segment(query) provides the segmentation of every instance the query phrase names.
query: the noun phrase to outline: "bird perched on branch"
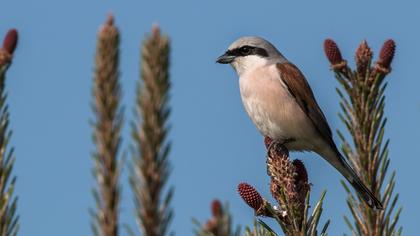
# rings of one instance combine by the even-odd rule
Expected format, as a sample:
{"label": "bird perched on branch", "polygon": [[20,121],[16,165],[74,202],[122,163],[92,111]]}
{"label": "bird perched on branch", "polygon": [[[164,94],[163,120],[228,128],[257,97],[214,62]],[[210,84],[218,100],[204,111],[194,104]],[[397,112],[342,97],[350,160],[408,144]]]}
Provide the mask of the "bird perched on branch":
{"label": "bird perched on branch", "polygon": [[226,52],[217,59],[217,63],[226,64],[231,64],[239,76],[239,82],[242,101],[247,112],[253,122],[262,134],[282,144],[291,151],[311,151],[315,152],[324,158],[344,176],[371,208],[382,209],[382,204],[363,183],[339,152],[333,140],[331,130],[324,115],[316,101],[312,91],[304,76],[298,68],[287,60],[271,43],[261,37],[242,37],[231,44]]}

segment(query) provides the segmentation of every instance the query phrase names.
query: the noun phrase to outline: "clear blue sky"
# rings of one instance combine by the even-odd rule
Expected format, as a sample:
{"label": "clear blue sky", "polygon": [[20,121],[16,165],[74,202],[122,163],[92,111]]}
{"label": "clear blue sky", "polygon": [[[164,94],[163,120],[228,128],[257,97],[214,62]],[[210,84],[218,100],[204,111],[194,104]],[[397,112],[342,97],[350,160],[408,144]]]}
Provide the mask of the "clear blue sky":
{"label": "clear blue sky", "polygon": [[[21,222],[20,235],[48,236],[53,235],[91,235],[88,208],[94,206],[91,189],[94,184],[91,172],[93,163],[90,154],[94,148],[91,139],[92,130],[88,123],[92,115],[90,105],[96,33],[109,11],[114,12],[117,24],[122,32],[121,59],[121,77],[123,85],[126,120],[131,120],[135,88],[139,73],[139,44],[154,22],[159,22],[163,31],[171,36],[173,49],[171,75],[173,83],[171,104],[173,109],[170,138],[173,142],[173,150],[170,157],[173,167],[170,184],[177,187],[172,205],[176,213],[171,227],[179,236],[192,235],[192,216],[203,222],[210,214],[208,206],[214,197],[230,203],[235,224],[252,224],[253,213],[242,201],[236,192],[238,182],[246,181],[256,186],[264,196],[269,197],[268,183],[262,139],[245,113],[240,100],[237,77],[230,67],[216,64],[215,59],[236,38],[246,35],[257,35],[265,37],[275,44],[287,58],[299,66],[306,76],[333,129],[344,129],[338,118],[338,97],[334,89],[337,84],[321,49],[326,37],[335,39],[347,60],[352,61],[354,51],[362,40],[366,39],[377,54],[383,42],[392,37],[397,43],[397,52],[387,91],[386,113],[389,119],[386,136],[391,138],[390,153],[391,163],[390,170],[397,170],[397,191],[401,193],[400,203],[404,208],[400,222],[406,235],[416,235],[420,213],[420,189],[416,180],[420,163],[418,143],[420,139],[420,99],[418,74],[420,49],[420,34],[418,30],[420,4],[413,1],[332,1],[192,1],[145,1],[135,0],[119,1],[79,0],[67,1],[39,0],[35,1],[4,1],[0,9],[0,34],[4,35],[8,28],[15,27],[20,31],[20,40],[13,65],[9,71],[7,85],[11,115],[11,126],[14,131],[12,143],[16,148],[17,159],[14,173],[18,175],[17,189]],[[345,202],[345,193],[339,182],[341,178],[329,165],[315,154],[307,153],[292,156],[304,159],[313,187],[312,198],[317,199],[324,188],[328,190],[323,221],[328,217],[332,220],[330,235],[339,235],[348,231],[341,217],[348,212]],[[125,172],[123,179],[123,200],[121,204],[122,223],[135,226],[132,199]],[[124,151],[128,148],[129,130],[126,124],[124,135]]]}

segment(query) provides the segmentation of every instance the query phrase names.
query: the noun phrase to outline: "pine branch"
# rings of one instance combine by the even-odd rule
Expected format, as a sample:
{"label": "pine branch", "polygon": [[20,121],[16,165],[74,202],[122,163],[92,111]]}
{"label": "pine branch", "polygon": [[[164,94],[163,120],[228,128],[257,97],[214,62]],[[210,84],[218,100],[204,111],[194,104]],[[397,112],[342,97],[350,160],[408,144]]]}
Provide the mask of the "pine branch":
{"label": "pine branch", "polygon": [[[324,45],[326,55],[331,64],[337,80],[341,86],[337,91],[341,99],[340,103],[341,109],[340,118],[351,136],[351,140],[346,140],[342,132],[337,132],[343,144],[342,149],[344,155],[361,179],[383,203],[384,211],[379,211],[369,208],[359,196],[352,193],[343,181],[343,185],[348,193],[347,203],[354,221],[353,226],[347,216],[345,220],[353,234],[374,236],[385,235],[396,235],[398,231],[396,227],[401,208],[394,212],[398,196],[393,194],[395,183],[395,171],[386,185],[385,180],[390,161],[388,157],[388,146],[389,140],[384,139],[386,120],[384,112],[385,102],[386,76],[391,70],[390,66],[395,52],[395,43],[391,40],[386,41],[381,50],[378,61],[372,67],[371,63],[373,53],[366,41],[362,42],[356,52],[355,59],[357,66],[355,70],[350,69],[342,58],[337,59],[336,54],[341,55],[337,46],[332,40],[327,39]],[[393,215],[395,220],[389,223]]]}
{"label": "pine branch", "polygon": [[226,203],[223,207],[220,201],[216,199],[212,203],[211,207],[212,213],[212,217],[202,226],[197,220],[193,219],[194,224],[195,222],[196,228],[194,231],[196,236],[239,236],[240,232],[239,227],[235,230],[233,230],[232,222],[232,218],[229,212],[229,209]]}
{"label": "pine branch", "polygon": [[118,227],[120,192],[119,178],[122,166],[119,162],[119,152],[121,140],[121,129],[123,121],[123,114],[120,106],[121,92],[118,69],[119,63],[119,33],[117,28],[114,24],[113,16],[109,15],[107,21],[101,28],[98,34],[97,49],[95,63],[96,63],[93,92],[94,99],[93,110],[95,115],[94,128],[94,141],[96,145],[96,149],[93,156],[95,162],[94,175],[98,185],[93,191],[97,206],[96,212],[93,215],[92,229],[95,235],[108,236],[113,236],[118,235]]}
{"label": "pine branch", "polygon": [[7,95],[5,89],[6,72],[12,62],[13,54],[17,44],[18,34],[15,29],[10,29],[4,39],[3,46],[0,50],[0,236],[12,236],[17,235],[19,228],[19,217],[17,214],[17,197],[13,195],[16,181],[16,176],[12,176],[12,172],[15,160],[15,156],[13,150],[9,144],[12,133],[9,128],[9,113],[7,103]]}
{"label": "pine branch", "polygon": [[257,219],[254,223],[253,228],[247,227],[245,229],[245,236],[277,236],[277,234],[267,225],[262,221],[261,220],[257,221]]}
{"label": "pine branch", "polygon": [[[288,236],[307,236],[326,235],[326,231],[330,222],[328,220],[319,232],[318,227],[321,214],[323,210],[322,206],[325,193],[324,192],[314,208],[311,215],[308,214],[309,210],[310,185],[308,181],[308,176],[304,164],[299,160],[290,161],[289,156],[289,151],[282,145],[266,137],[265,142],[268,149],[267,171],[271,179],[270,189],[274,199],[276,199],[278,206],[274,206],[264,199],[261,196],[254,187],[246,183],[239,184],[238,191],[241,197],[254,211],[256,216],[263,216],[275,219],[282,229],[284,234]],[[253,230],[246,230],[247,235],[277,235],[270,227],[259,219],[258,224]]]}
{"label": "pine branch", "polygon": [[169,71],[169,60],[170,44],[169,39],[166,35],[161,35],[159,28],[154,26],[151,34],[143,43],[141,54],[142,63],[141,66],[141,77],[142,83],[138,83],[136,113],[138,120],[133,123],[132,134],[132,138],[134,143],[133,162],[133,167],[130,177],[130,182],[134,195],[134,200],[136,208],[136,216],[139,227],[145,236],[159,236],[166,235],[173,214],[169,205],[174,191],[170,188],[168,192],[164,193],[164,188],[170,173],[170,167],[168,158],[171,146],[167,139],[168,126],[167,122],[170,112],[168,105],[170,84]]}

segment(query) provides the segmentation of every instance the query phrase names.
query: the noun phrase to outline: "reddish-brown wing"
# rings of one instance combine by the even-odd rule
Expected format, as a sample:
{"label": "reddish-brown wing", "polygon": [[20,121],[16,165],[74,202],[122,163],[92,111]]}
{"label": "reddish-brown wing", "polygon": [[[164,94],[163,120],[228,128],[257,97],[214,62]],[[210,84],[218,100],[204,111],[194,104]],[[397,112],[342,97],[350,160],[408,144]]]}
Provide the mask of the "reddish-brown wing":
{"label": "reddish-brown wing", "polygon": [[285,84],[288,88],[290,93],[294,96],[297,102],[301,108],[310,119],[320,134],[324,137],[327,142],[332,142],[332,133],[330,128],[323,113],[320,108],[315,99],[312,91],[309,85],[304,76],[296,66],[290,63],[278,63],[277,67],[280,74],[280,77]]}

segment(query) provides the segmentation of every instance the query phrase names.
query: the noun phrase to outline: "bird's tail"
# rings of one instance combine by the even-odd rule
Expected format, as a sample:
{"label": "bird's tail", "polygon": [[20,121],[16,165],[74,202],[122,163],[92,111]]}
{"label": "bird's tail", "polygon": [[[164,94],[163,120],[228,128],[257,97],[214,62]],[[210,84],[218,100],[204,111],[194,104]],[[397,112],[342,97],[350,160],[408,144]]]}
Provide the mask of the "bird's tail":
{"label": "bird's tail", "polygon": [[377,199],[375,195],[372,192],[361,180],[350,165],[346,161],[339,152],[340,151],[336,150],[330,155],[321,155],[331,164],[344,176],[357,192],[362,199],[373,209],[377,209],[382,210],[383,208],[381,201]]}

